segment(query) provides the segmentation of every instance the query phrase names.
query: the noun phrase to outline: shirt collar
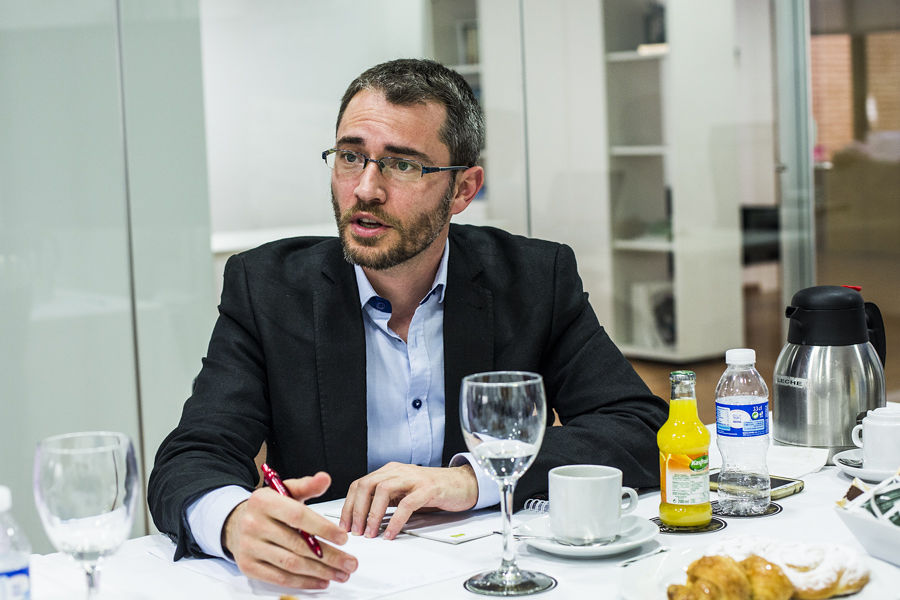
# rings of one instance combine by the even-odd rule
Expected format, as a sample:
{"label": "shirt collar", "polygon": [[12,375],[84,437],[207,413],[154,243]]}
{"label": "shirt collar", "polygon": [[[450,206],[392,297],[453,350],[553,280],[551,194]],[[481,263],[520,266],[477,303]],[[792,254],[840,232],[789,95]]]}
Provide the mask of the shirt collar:
{"label": "shirt collar", "polygon": [[[449,250],[449,240],[445,240],[445,245],[440,263],[430,290],[420,302],[420,304],[425,303],[432,294],[436,295],[439,303],[443,302],[446,285]],[[354,269],[358,288],[360,303],[363,308],[374,298],[380,298],[366,276],[362,268],[358,265],[354,265]]]}

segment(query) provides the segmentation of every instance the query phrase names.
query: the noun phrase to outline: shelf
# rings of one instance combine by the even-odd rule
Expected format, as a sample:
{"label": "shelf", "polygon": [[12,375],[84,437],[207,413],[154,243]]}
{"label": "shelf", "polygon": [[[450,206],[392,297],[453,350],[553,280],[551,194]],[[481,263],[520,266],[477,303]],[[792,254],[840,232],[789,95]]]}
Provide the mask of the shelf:
{"label": "shelf", "polygon": [[614,249],[618,250],[633,251],[660,252],[672,252],[674,247],[672,241],[667,238],[659,236],[646,236],[638,238],[614,240],[613,245]]}
{"label": "shelf", "polygon": [[664,156],[667,151],[667,147],[663,145],[615,145],[610,147],[610,156],[621,157],[657,156]]}
{"label": "shelf", "polygon": [[655,60],[659,60],[668,55],[668,48],[664,45],[651,45],[636,50],[616,51],[607,53],[606,60],[611,63]]}
{"label": "shelf", "polygon": [[680,352],[673,346],[646,347],[625,343],[617,343],[618,347],[623,354],[629,358],[649,360],[672,363],[685,363],[717,357],[722,354],[716,351],[687,353]]}
{"label": "shelf", "polygon": [[476,63],[472,64],[467,64],[449,65],[448,67],[453,70],[464,76],[471,75],[480,75],[480,64]]}

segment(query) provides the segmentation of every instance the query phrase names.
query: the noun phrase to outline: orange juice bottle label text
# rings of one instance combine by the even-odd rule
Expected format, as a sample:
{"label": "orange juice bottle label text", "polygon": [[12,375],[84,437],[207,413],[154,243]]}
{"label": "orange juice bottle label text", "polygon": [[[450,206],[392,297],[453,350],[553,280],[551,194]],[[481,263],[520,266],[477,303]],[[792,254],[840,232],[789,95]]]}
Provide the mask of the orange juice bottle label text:
{"label": "orange juice bottle label text", "polygon": [[661,478],[661,501],[668,504],[683,505],[696,505],[709,503],[709,459],[707,453],[693,454],[684,454],[660,452]]}

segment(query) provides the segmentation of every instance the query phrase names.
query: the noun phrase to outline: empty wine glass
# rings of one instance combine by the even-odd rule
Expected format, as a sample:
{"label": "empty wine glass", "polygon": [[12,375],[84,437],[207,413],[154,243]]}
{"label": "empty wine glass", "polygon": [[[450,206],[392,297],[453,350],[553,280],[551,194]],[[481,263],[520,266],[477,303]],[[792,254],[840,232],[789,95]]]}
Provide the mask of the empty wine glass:
{"label": "empty wine glass", "polygon": [[88,598],[95,598],[98,592],[99,564],[102,558],[115,552],[129,536],[133,522],[136,499],[140,490],[137,466],[133,446],[127,435],[113,432],[80,432],[60,435],[45,439],[38,444],[34,462],[33,481],[35,501],[46,533],[57,550],[70,555],[84,567],[87,576]]}
{"label": "empty wine glass", "polygon": [[478,463],[499,485],[500,489],[503,541],[502,561],[499,569],[478,574],[466,581],[465,588],[476,593],[499,596],[517,596],[531,594],[551,589],[557,584],[555,579],[542,573],[520,570],[516,565],[512,534],[512,511],[513,493],[517,479],[528,469],[540,447],[546,426],[546,401],[542,377],[535,373],[507,371],[472,374],[463,378],[461,387],[460,412],[462,429],[466,444]]}

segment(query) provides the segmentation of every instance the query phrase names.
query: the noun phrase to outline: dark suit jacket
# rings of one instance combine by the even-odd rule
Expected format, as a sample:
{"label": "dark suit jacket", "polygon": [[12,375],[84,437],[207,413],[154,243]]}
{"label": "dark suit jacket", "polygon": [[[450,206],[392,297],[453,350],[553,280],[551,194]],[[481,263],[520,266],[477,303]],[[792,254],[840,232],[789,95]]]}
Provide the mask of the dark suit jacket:
{"label": "dark suit jacket", "polygon": [[[252,490],[259,481],[254,458],[266,440],[268,462],[287,479],[326,470],[334,480],[323,500],[344,497],[351,482],[367,473],[366,370],[363,318],[353,268],[345,261],[337,238],[296,238],[278,241],[231,257],[226,266],[219,315],[201,370],[177,428],[162,442],[150,480],[148,499],[157,528],[175,537],[180,555],[203,555],[190,535],[184,515],[186,505],[207,491],[233,483]],[[617,466],[624,472],[624,485],[636,487],[658,486],[658,453],[655,436],[666,415],[666,404],[652,394],[601,328],[584,292],[572,250],[565,245],[519,237],[491,228],[452,225],[444,306],[445,418],[444,462],[466,449],[459,425],[459,391],[463,375],[488,370],[529,370],[543,374],[549,405],[558,415],[564,427],[549,427],[554,415],[548,409],[548,427],[538,457],[516,486],[516,506],[532,495],[546,492],[548,470],[560,464],[593,463]]]}

